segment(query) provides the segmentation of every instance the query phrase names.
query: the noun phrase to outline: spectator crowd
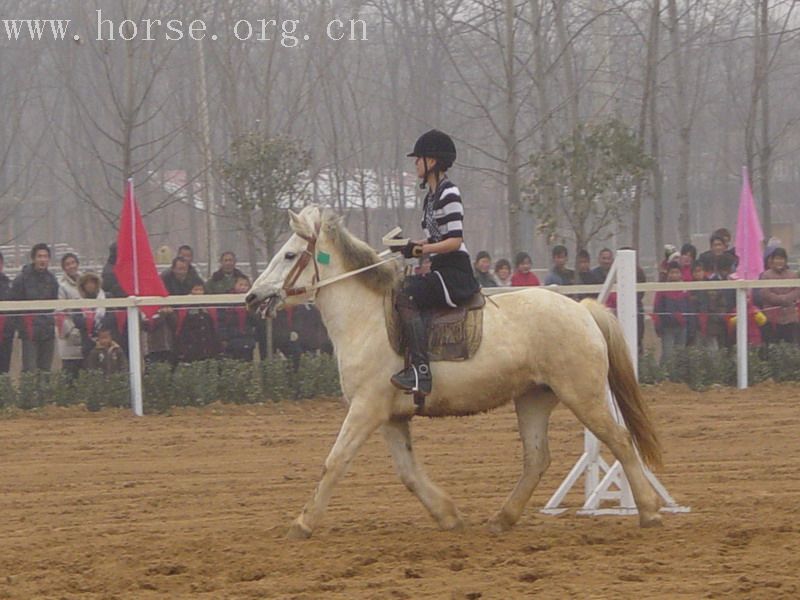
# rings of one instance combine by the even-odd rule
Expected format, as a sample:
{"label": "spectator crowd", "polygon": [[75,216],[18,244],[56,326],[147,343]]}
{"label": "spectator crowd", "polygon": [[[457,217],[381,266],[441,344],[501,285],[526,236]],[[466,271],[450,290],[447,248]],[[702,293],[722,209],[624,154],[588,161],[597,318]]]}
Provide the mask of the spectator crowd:
{"label": "spectator crowd", "polygon": [[[69,379],[74,380],[83,369],[99,370],[107,374],[125,371],[127,367],[126,311],[84,308],[71,310],[44,310],[18,314],[0,313],[0,372],[9,373],[15,335],[21,341],[22,371],[50,370],[56,352]],[[193,306],[183,307],[161,307],[151,317],[142,319],[143,349],[146,364],[165,362],[173,365],[223,356],[239,360],[252,360],[257,342],[265,346],[263,325],[242,306]],[[0,253],[0,300],[26,301],[64,299],[97,299],[126,296],[115,275],[116,244],[112,244],[102,275],[88,271],[82,273],[79,257],[73,253],[65,253],[60,260],[62,274],[57,278],[51,269],[51,249],[41,242],[30,250],[30,263],[25,265],[13,281],[4,272],[4,258]],[[236,267],[236,255],[230,251],[221,254],[219,269],[204,283],[193,263],[193,252],[190,246],[180,246],[169,268],[160,275],[170,296],[237,293],[243,294],[250,288],[250,279]]]}
{"label": "spectator crowd", "polygon": [[[0,313],[0,373],[9,373],[15,336],[20,339],[22,371],[50,370],[56,352],[66,374],[73,380],[84,369],[96,369],[108,374],[127,370],[126,314],[124,310],[87,309],[30,311],[24,314]],[[162,307],[142,320],[144,364],[163,363],[174,365],[220,357],[252,362],[257,346],[262,357],[268,351],[264,324],[241,306],[194,305],[185,307]],[[650,316],[661,343],[661,360],[667,360],[682,348],[693,345],[713,350],[731,347],[735,341],[736,298],[733,290],[676,291],[656,292]],[[12,281],[4,272],[4,259],[0,253],[0,300],[97,299],[126,296],[114,274],[117,252],[113,243],[101,274],[82,272],[79,257],[71,252],[60,257],[61,275],[57,278],[51,269],[51,249],[42,242],[32,247],[29,261]],[[735,278],[738,261],[728,230],[718,229],[710,236],[708,249],[698,255],[697,249],[687,242],[680,249],[668,244],[658,268],[658,281],[722,281]],[[749,343],[758,345],[779,342],[800,344],[800,281],[798,287],[764,288],[755,291],[748,301]],[[183,244],[161,277],[170,296],[237,293],[242,295],[250,288],[250,278],[237,268],[236,255],[228,251],[219,256],[219,268],[204,282],[193,263],[192,247]],[[551,266],[542,284],[563,286],[603,284],[615,257],[610,247],[599,251],[595,267],[587,250],[579,250],[571,269],[567,247],[558,244],[551,250]],[[542,286],[529,254],[520,251],[512,262],[503,258],[493,263],[489,252],[479,251],[474,260],[475,276],[482,287]],[[798,274],[788,268],[789,256],[778,240],[771,240],[766,249],[762,280],[798,279]],[[644,330],[643,293],[638,294],[640,349]],[[430,258],[421,258],[416,272],[423,273],[430,268]],[[637,268],[637,281],[647,281],[643,269]],[[610,307],[615,308],[614,293],[607,300]],[[572,295],[579,300],[587,295]],[[293,328],[290,314],[288,328]]]}
{"label": "spectator crowd", "polygon": [[[661,359],[666,361],[684,346],[699,346],[712,350],[731,347],[735,344],[736,298],[734,290],[657,291],[654,298],[652,310],[649,314],[661,343]],[[731,243],[731,233],[722,227],[711,234],[708,249],[699,254],[695,246],[686,242],[679,250],[673,245],[666,245],[663,259],[658,268],[658,280],[662,282],[703,281],[723,281],[737,278],[738,257]],[[763,288],[754,291],[748,302],[748,344],[759,346],[779,342],[800,344],[800,280],[797,287]],[[590,254],[585,250],[578,251],[573,270],[568,267],[569,255],[566,246],[556,244],[551,251],[551,267],[544,279],[544,286],[555,285],[562,286],[600,284],[604,282],[613,263],[614,254],[610,248],[604,248],[597,254],[597,265],[592,269]],[[494,265],[488,252],[482,251],[477,254],[474,265],[475,275],[482,287],[539,286],[541,281],[531,270],[532,261],[527,253],[516,254],[513,268],[507,259],[499,259]],[[764,256],[764,270],[759,277],[763,280],[797,279],[799,274],[789,268],[789,256],[779,241],[773,239],[768,243]],[[644,330],[643,293],[638,293],[640,349]],[[637,267],[637,282],[646,282],[645,272]],[[613,293],[608,300],[609,307],[616,307]],[[585,295],[572,295],[578,300]]]}

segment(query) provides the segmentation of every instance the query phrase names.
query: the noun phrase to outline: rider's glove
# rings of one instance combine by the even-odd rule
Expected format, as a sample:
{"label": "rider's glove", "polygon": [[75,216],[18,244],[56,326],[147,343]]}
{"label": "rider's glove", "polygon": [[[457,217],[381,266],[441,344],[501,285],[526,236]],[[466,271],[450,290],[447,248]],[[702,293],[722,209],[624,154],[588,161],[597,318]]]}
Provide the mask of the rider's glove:
{"label": "rider's glove", "polygon": [[408,259],[422,257],[422,245],[416,243],[410,240],[400,251],[404,257]]}

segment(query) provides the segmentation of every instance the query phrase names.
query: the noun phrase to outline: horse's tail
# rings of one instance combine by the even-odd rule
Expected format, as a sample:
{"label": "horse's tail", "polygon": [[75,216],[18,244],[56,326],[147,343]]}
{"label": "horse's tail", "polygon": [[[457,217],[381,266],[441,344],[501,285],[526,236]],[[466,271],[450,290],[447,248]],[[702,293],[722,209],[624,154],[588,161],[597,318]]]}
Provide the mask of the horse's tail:
{"label": "horse's tail", "polygon": [[628,347],[623,335],[622,329],[616,317],[605,307],[592,299],[585,299],[580,303],[587,308],[602,332],[608,347],[609,370],[608,379],[610,388],[615,397],[626,425],[645,463],[654,469],[662,464],[660,443],[639,386],[631,360]]}

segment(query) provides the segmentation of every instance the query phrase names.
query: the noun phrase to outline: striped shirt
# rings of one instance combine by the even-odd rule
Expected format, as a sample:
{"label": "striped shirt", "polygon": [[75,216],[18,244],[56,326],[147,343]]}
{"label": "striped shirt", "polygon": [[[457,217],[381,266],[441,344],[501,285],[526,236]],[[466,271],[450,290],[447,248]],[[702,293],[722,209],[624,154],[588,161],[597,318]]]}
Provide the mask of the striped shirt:
{"label": "striped shirt", "polygon": [[434,243],[453,238],[461,238],[462,242],[458,250],[468,255],[468,250],[464,243],[463,222],[464,214],[463,205],[459,189],[445,176],[439,183],[435,191],[429,191],[425,198],[423,209],[424,216],[421,224],[429,243]]}

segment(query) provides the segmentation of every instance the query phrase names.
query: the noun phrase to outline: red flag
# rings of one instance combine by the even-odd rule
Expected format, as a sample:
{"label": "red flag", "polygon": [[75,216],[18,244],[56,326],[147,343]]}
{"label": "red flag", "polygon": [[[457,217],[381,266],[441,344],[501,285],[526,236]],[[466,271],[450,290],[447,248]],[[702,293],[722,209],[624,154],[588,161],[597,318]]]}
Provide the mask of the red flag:
{"label": "red flag", "polygon": [[[114,272],[122,289],[130,296],[167,296],[168,293],[158,273],[151,249],[147,232],[133,194],[133,181],[129,178],[126,185],[125,197],[117,243],[117,257]],[[142,312],[150,319],[158,310],[158,306],[142,307]]]}

